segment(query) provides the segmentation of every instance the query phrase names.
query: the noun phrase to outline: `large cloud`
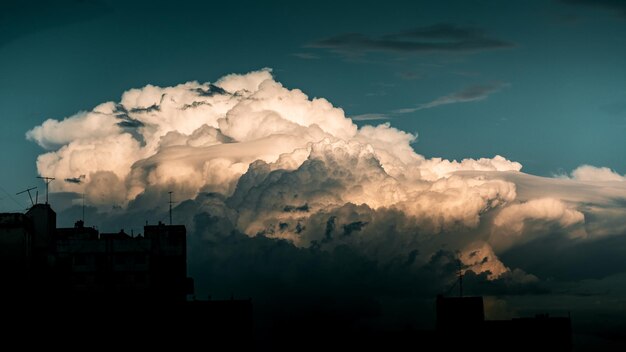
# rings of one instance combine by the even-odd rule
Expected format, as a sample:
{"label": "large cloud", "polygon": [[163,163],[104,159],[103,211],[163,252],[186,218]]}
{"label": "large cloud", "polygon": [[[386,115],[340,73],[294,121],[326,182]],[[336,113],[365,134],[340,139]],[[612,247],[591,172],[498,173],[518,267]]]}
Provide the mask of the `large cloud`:
{"label": "large cloud", "polygon": [[[620,232],[626,191],[625,178],[607,169],[584,166],[574,171],[571,178],[541,178],[521,173],[522,165],[501,156],[457,161],[422,157],[411,147],[417,136],[386,125],[357,127],[342,111],[323,98],[311,99],[300,90],[286,88],[274,79],[269,68],[245,74],[230,74],[213,83],[189,82],[171,87],[148,86],[126,91],[119,102],[109,102],[61,120],[49,120],[27,132],[27,137],[50,151],[37,158],[39,173],[71,182],[53,182],[51,191],[84,193],[88,202],[104,214],[113,207],[138,212],[162,212],[168,190],[179,200],[191,199],[178,207],[187,226],[208,239],[235,233],[286,240],[300,248],[331,250],[346,245],[371,258],[388,262],[409,256],[415,265],[428,265],[442,248],[460,252],[460,259],[468,269],[494,280],[504,277],[528,283],[532,277],[499,261],[497,254],[554,232],[568,233],[564,238],[587,240]],[[211,229],[199,228],[198,223],[211,224]]]}

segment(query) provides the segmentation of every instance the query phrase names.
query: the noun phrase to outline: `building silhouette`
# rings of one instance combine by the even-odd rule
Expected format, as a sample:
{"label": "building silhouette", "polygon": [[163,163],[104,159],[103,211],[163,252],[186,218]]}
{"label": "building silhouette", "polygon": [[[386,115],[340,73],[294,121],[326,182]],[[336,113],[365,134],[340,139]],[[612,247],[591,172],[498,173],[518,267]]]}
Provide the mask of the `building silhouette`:
{"label": "building silhouette", "polygon": [[[78,220],[72,228],[56,228],[56,214],[49,204],[35,204],[25,213],[0,213],[0,308],[6,321],[12,322],[2,336],[13,336],[23,338],[34,333],[46,335],[64,336],[70,332],[75,341],[102,340],[103,332],[113,329],[116,333],[107,335],[109,340],[134,342],[146,346],[178,345],[183,336],[187,342],[203,342],[208,336],[214,341],[228,341],[233,346],[243,347],[251,345],[253,337],[252,300],[212,300],[206,301],[186,300],[193,291],[193,280],[187,276],[187,249],[186,228],[182,225],[146,225],[142,235],[129,235],[122,230],[116,233],[102,233]],[[159,338],[146,339],[148,333]]]}
{"label": "building silhouette", "polygon": [[534,349],[539,349],[543,351],[572,351],[572,344],[571,318],[567,317],[551,317],[545,313],[534,317],[516,318],[509,320],[486,320],[484,314],[483,297],[468,297],[464,296],[454,297],[446,297],[438,295],[436,301],[437,320],[436,325],[437,342],[444,348],[459,348],[473,346],[483,351],[520,350],[526,351]]}
{"label": "building silhouette", "polygon": [[187,277],[186,230],[183,225],[145,225],[143,235],[133,236],[127,234],[122,230],[117,233],[99,233],[95,228],[85,227],[83,221],[77,221],[73,228],[56,228],[56,214],[49,204],[36,204],[24,214],[0,214],[0,247],[2,251],[2,266],[5,276],[9,281],[12,293],[20,297],[32,296],[44,290],[47,296],[53,296],[57,299],[70,300],[145,301],[156,300],[162,302],[184,302],[188,294],[193,294],[193,280]]}
{"label": "building silhouette", "polygon": [[[33,333],[72,337],[84,341],[103,341],[104,334],[112,341],[129,341],[145,346],[180,346],[182,339],[187,343],[228,343],[232,348],[253,346],[254,327],[251,300],[187,300],[188,295],[193,294],[193,280],[187,277],[187,249],[186,228],[181,225],[146,225],[140,235],[128,234],[122,230],[115,233],[102,233],[78,220],[71,228],[56,228],[56,214],[49,204],[35,204],[25,213],[0,213],[0,309],[6,322],[12,322],[2,336],[30,337]],[[273,341],[278,349],[290,349],[309,337],[311,331],[325,331],[325,335],[308,342],[307,348],[318,350],[330,342],[349,348],[361,347],[402,348],[416,339],[428,345],[435,345],[443,349],[476,347],[484,351],[538,349],[552,351],[572,351],[571,321],[569,317],[552,317],[545,315],[507,320],[485,320],[483,297],[463,297],[462,288],[458,297],[438,296],[436,300],[436,331],[380,331],[356,328],[352,330],[345,328],[349,319],[341,316],[341,312],[326,312],[322,309],[295,324],[290,321],[276,327],[282,333]]]}

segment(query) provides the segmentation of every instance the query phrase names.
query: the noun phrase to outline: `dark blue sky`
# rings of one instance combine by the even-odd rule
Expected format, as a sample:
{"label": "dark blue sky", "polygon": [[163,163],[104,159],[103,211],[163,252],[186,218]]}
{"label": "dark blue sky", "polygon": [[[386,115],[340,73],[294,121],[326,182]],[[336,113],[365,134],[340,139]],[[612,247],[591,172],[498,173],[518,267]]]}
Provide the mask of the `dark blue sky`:
{"label": "dark blue sky", "polygon": [[172,85],[190,80],[213,81],[227,73],[240,73],[271,66],[278,81],[291,88],[299,88],[312,97],[324,97],[351,116],[387,118],[357,122],[375,124],[388,121],[395,127],[420,134],[415,149],[422,154],[453,159],[488,157],[499,154],[523,164],[525,172],[541,175],[565,174],[582,164],[610,167],[621,174],[626,173],[626,7],[621,1],[415,1],[353,2],[319,1],[303,3],[284,1],[193,4],[187,1],[168,2],[82,1],[63,0],[51,2],[3,1],[0,7],[0,113],[2,117],[0,165],[1,211],[9,211],[19,207],[8,195],[37,184],[35,161],[42,148],[25,139],[25,132],[49,118],[61,119],[82,110],[87,110],[104,101],[118,101],[124,90],[149,84]]}

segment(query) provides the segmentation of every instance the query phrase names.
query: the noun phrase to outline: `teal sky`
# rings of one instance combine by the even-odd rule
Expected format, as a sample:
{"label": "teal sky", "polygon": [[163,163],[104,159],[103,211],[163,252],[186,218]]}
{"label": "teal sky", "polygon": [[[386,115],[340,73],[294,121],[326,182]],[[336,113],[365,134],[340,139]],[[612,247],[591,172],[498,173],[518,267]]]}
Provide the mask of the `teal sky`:
{"label": "teal sky", "polygon": [[172,85],[191,80],[213,81],[226,74],[272,67],[277,80],[288,87],[301,89],[311,97],[324,97],[353,116],[385,118],[356,122],[372,124],[385,123],[420,135],[414,147],[423,156],[455,159],[502,156],[522,163],[524,172],[546,176],[567,173],[581,164],[609,167],[624,175],[626,168],[626,3],[612,0],[534,1],[362,1],[354,2],[318,1],[306,3],[283,1],[197,5],[187,1],[168,2],[82,1],[65,0],[45,2],[3,1],[0,7],[0,115],[2,119],[0,165],[0,211],[20,210],[19,204],[29,204],[14,193],[31,186],[41,186],[36,177],[35,159],[44,150],[25,138],[25,132],[49,118],[61,119],[106,101],[118,101],[124,90],[149,84]]}

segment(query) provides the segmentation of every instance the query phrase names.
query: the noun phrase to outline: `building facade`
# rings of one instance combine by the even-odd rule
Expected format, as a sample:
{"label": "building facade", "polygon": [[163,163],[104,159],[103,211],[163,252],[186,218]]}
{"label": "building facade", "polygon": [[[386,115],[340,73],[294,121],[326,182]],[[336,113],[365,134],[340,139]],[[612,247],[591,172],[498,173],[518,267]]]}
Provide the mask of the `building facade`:
{"label": "building facade", "polygon": [[18,297],[38,297],[43,295],[72,300],[138,301],[183,302],[188,294],[193,293],[193,282],[187,275],[186,228],[181,225],[145,225],[143,235],[132,236],[122,231],[115,233],[99,233],[96,229],[84,226],[83,221],[78,221],[73,228],[56,228],[56,214],[48,204],[36,204],[26,214],[12,213],[0,214],[0,263],[3,276],[10,289],[5,294],[10,293]]}

